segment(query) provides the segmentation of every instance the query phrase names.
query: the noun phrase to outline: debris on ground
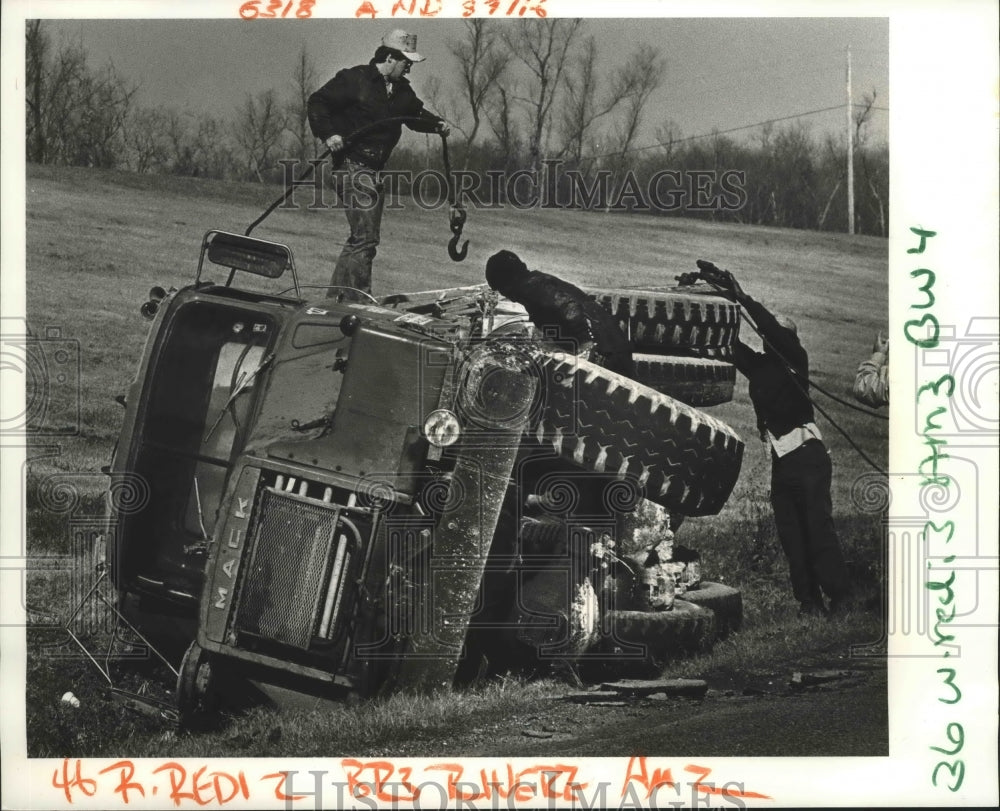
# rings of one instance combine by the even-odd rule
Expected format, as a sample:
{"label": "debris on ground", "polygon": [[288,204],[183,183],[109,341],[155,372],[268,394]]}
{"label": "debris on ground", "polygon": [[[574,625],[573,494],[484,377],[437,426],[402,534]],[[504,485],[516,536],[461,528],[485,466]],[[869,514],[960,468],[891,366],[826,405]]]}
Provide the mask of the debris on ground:
{"label": "debris on ground", "polygon": [[673,678],[672,679],[634,680],[623,680],[602,684],[602,689],[622,696],[635,697],[649,697],[661,693],[667,696],[680,697],[703,698],[708,691],[708,683],[699,679],[693,679]]}
{"label": "debris on ground", "polygon": [[[607,690],[597,690],[599,691],[576,692],[564,695],[558,697],[558,700],[567,701],[580,704],[597,705],[602,705],[610,701],[616,701],[620,702],[621,696],[619,693]],[[622,701],[620,705],[625,705]]]}
{"label": "debris on ground", "polygon": [[847,670],[817,670],[815,671],[797,671],[793,672],[789,683],[794,687],[798,688],[822,684],[849,678],[856,675],[853,671]]}

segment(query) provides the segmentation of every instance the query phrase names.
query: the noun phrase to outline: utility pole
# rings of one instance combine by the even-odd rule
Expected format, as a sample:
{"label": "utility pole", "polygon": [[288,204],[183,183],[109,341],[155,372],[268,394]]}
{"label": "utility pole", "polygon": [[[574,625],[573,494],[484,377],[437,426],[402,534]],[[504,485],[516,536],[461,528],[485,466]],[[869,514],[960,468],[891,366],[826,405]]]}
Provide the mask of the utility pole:
{"label": "utility pole", "polygon": [[846,79],[847,103],[847,172],[848,234],[853,235],[855,223],[854,191],[853,152],[854,148],[853,133],[853,110],[851,64],[851,54],[850,45],[847,46]]}

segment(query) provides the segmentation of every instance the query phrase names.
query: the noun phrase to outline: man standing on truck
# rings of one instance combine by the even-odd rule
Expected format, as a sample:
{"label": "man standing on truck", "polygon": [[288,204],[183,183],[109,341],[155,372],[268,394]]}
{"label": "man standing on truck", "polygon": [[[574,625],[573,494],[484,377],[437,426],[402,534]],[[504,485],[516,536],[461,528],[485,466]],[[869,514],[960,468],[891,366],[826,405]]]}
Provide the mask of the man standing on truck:
{"label": "man standing on truck", "polygon": [[772,466],[771,499],[778,536],[787,558],[792,588],[803,615],[826,615],[823,595],[830,599],[829,613],[837,613],[844,608],[849,589],[849,577],[832,516],[831,484],[832,468],[830,457],[814,420],[814,410],[809,394],[809,358],[798,337],[795,323],[786,317],[776,316],[744,292],[732,274],[706,262],[698,262],[702,277],[729,299],[740,304],[755,323],[763,341],[763,352],[758,352],[736,340],[734,361],[739,371],[747,377],[761,437],[769,446]]}
{"label": "man standing on truck", "polygon": [[503,249],[489,258],[485,273],[489,286],[505,297],[524,306],[534,325],[540,329],[552,328],[557,331],[557,339],[575,341],[574,351],[581,351],[590,348],[590,359],[609,370],[631,378],[636,377],[630,342],[620,328],[616,319],[595,300],[578,287],[555,276],[538,271],[529,271],[524,262],[513,252]]}
{"label": "man standing on truck", "polygon": [[425,57],[416,51],[417,37],[403,30],[393,30],[385,36],[368,64],[344,69],[309,97],[307,109],[311,130],[334,154],[334,163],[341,167],[335,176],[338,197],[344,206],[350,231],[332,275],[329,295],[351,300],[362,300],[371,290],[371,269],[380,239],[380,229],[384,200],[384,188],[379,175],[400,138],[402,124],[417,132],[448,134],[451,128],[446,121],[426,110],[405,77],[414,63],[424,61]]}

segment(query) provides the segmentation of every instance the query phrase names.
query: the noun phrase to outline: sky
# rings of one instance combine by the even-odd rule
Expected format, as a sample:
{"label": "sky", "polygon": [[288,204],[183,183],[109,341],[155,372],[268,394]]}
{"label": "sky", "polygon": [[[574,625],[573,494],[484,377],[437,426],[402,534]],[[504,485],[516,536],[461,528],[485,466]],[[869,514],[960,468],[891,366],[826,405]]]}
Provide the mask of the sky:
{"label": "sky", "polygon": [[[853,95],[857,103],[865,92],[878,92],[869,137],[874,141],[888,140],[889,74],[889,21],[883,17],[853,18],[785,18],[587,19],[584,32],[597,39],[601,71],[605,76],[641,42],[658,48],[667,61],[666,78],[650,104],[640,144],[654,144],[658,127],[670,120],[685,138],[831,107],[839,109],[800,118],[816,136],[831,132],[841,137],[846,127],[846,49],[851,49]],[[229,115],[248,94],[271,88],[290,93],[294,63],[305,46],[323,82],[342,67],[366,62],[386,31],[401,24],[418,36],[418,48],[427,60],[414,66],[410,78],[419,95],[432,75],[447,85],[454,81],[456,65],[446,43],[461,36],[463,23],[458,19],[348,19],[290,20],[147,19],[49,20],[54,37],[81,42],[96,67],[110,60],[122,74],[139,83],[141,104]],[[735,131],[732,137],[743,137],[760,130]]]}

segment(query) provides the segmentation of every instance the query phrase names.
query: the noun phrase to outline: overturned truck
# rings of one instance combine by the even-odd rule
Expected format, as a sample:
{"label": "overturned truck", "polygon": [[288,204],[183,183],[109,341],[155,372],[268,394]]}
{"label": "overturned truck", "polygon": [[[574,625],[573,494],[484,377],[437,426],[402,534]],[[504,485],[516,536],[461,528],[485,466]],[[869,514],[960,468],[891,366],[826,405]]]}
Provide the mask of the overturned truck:
{"label": "overturned truck", "polygon": [[[109,471],[113,482],[140,476],[152,498],[116,509],[108,519],[108,562],[121,613],[149,641],[173,635],[179,656],[176,697],[182,721],[198,717],[235,680],[250,680],[335,696],[372,696],[402,687],[435,688],[518,667],[658,665],[683,638],[701,639],[724,603],[723,625],[739,623],[739,593],[716,586],[699,590],[695,559],[673,559],[660,537],[627,551],[630,538],[641,534],[635,513],[653,514],[666,533],[684,516],[714,515],[724,505],[738,476],[744,444],[728,426],[697,408],[731,400],[735,373],[728,357],[740,323],[737,305],[698,288],[590,291],[619,320],[635,345],[639,381],[627,379],[589,362],[531,327],[522,311],[482,286],[393,296],[370,305],[303,298],[286,245],[212,230],[204,237],[195,283],[167,294],[158,288],[142,310],[153,321],[136,376],[126,398],[122,431]],[[288,272],[293,286],[282,293],[255,292],[244,274],[275,279]],[[214,264],[229,272],[224,282],[203,280]],[[679,581],[689,585],[688,601],[672,600]]]}

